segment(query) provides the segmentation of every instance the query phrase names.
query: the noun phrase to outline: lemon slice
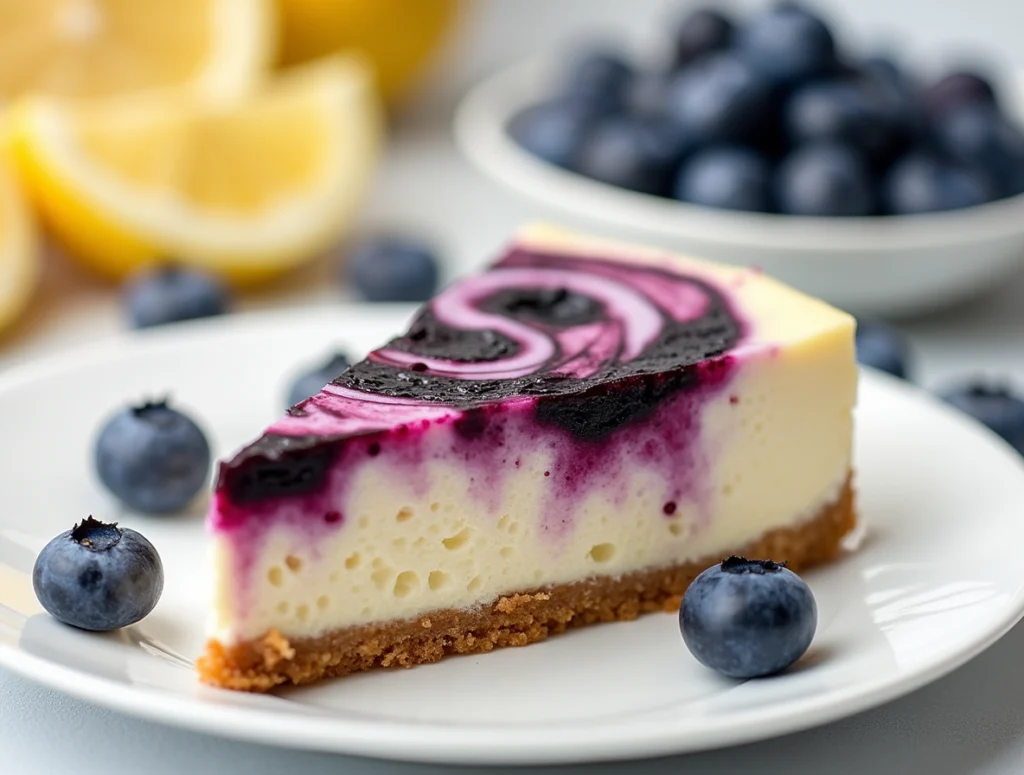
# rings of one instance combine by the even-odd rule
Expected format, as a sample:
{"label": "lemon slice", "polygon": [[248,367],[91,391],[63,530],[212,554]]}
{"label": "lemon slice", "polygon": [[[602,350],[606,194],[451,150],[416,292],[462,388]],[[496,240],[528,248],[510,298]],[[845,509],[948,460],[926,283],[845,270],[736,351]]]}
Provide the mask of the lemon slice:
{"label": "lemon slice", "polygon": [[33,219],[12,176],[6,169],[0,168],[0,329],[4,329],[16,320],[31,299],[39,277],[39,264],[38,243]]}
{"label": "lemon slice", "polygon": [[8,142],[27,186],[52,230],[73,257],[108,277],[119,279],[145,263],[166,258],[203,267],[240,283],[263,281],[318,255],[342,234],[361,200],[378,156],[382,118],[368,68],[358,57],[338,57],[308,65],[272,81],[255,94],[227,106],[154,95],[72,105],[64,101],[41,98],[29,99],[14,110]]}
{"label": "lemon slice", "polygon": [[180,87],[206,97],[232,96],[246,90],[261,77],[274,56],[276,35],[275,8],[268,0],[0,0],[0,97],[10,99],[34,92],[66,97],[92,97]]}

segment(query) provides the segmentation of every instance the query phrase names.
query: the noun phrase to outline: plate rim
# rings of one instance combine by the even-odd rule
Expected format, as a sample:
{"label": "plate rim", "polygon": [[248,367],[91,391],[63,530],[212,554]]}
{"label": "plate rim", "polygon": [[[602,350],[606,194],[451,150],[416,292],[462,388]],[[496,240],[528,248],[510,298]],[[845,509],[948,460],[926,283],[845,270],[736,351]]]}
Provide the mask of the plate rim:
{"label": "plate rim", "polygon": [[[729,747],[814,728],[897,699],[941,678],[985,651],[1024,617],[1024,574],[1019,587],[973,637],[959,643],[953,652],[932,655],[918,662],[908,675],[888,676],[786,703],[786,714],[765,714],[762,707],[728,714],[728,722],[702,727],[700,739],[680,734],[693,719],[623,725],[621,718],[558,726],[557,734],[537,737],[524,747],[518,737],[515,745],[499,725],[465,727],[457,724],[351,718],[305,714],[288,716],[266,708],[229,706],[152,687],[123,683],[55,663],[0,640],[0,666],[55,691],[101,706],[169,726],[236,740],[406,762],[472,765],[534,765],[641,759]],[[313,311],[303,308],[238,314],[145,332],[116,335],[69,353],[57,353],[12,366],[0,375],[0,394],[17,385],[102,362],[109,357],[129,357],[134,348],[175,341],[198,334],[214,338],[255,335],[252,327],[277,327],[284,319],[303,325],[364,312],[368,305],[344,304]],[[1019,468],[1024,484],[1024,460],[997,435],[943,403],[923,389],[866,368],[860,377],[882,391],[895,391],[927,404],[978,437]],[[399,308],[371,307],[383,318],[390,316],[400,325]],[[227,691],[195,685],[202,693],[214,695]],[[537,725],[518,729],[517,734],[538,730]]]}

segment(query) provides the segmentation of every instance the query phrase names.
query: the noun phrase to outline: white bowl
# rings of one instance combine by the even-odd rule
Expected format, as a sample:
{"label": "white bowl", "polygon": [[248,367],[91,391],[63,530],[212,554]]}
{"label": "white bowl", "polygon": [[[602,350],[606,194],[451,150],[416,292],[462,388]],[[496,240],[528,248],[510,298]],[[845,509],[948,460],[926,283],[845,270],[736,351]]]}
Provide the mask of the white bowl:
{"label": "white bowl", "polygon": [[717,210],[616,188],[545,163],[519,147],[505,131],[509,120],[522,109],[544,98],[557,75],[556,60],[538,59],[515,65],[478,84],[461,101],[454,122],[456,140],[463,154],[485,173],[542,206],[544,216],[566,224],[615,237],[651,243],[734,264],[759,266],[774,276],[860,316],[905,317],[935,311],[976,296],[1016,270],[1024,257],[1024,194],[964,210],[910,216],[841,218],[807,217]]}

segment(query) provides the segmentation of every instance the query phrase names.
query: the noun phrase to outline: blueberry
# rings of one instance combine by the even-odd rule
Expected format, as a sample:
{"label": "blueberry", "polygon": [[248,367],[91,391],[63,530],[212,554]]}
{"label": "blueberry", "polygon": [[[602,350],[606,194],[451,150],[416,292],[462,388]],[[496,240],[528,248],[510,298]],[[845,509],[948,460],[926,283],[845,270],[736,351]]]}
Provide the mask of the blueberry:
{"label": "blueberry", "polygon": [[982,423],[1005,440],[1019,452],[1024,454],[1024,401],[1007,386],[978,381],[945,389],[938,393],[942,399]]}
{"label": "blueberry", "polygon": [[294,381],[287,397],[288,407],[292,407],[317,394],[325,386],[332,381],[348,368],[350,364],[348,357],[344,353],[338,352],[331,356],[328,360],[301,374]]}
{"label": "blueberry", "polygon": [[224,284],[215,276],[193,269],[170,265],[145,269],[136,274],[126,283],[123,300],[127,317],[133,328],[144,328],[174,322],[220,315],[227,311],[229,304],[228,293]]}
{"label": "blueberry", "polygon": [[874,78],[884,79],[892,84],[902,87],[907,83],[907,75],[900,66],[892,57],[882,54],[876,54],[864,58],[858,62],[858,69],[863,73]]}
{"label": "blueberry", "polygon": [[376,302],[413,302],[428,300],[436,291],[439,280],[438,260],[432,249],[421,243],[396,237],[384,237],[367,241],[357,247],[350,259],[350,275],[356,291],[365,300]]}
{"label": "blueberry", "polygon": [[571,59],[566,69],[562,83],[562,96],[568,100],[601,113],[613,112],[621,108],[624,91],[633,75],[633,69],[617,52],[600,49],[578,51]]}
{"label": "blueberry", "polygon": [[1024,132],[1012,124],[995,107],[983,105],[972,105],[951,111],[936,121],[936,135],[941,149],[952,158],[968,166],[983,170],[999,185],[1001,195],[1008,196],[1024,192]]}
{"label": "blueberry", "polygon": [[147,539],[136,531],[113,524],[105,524],[90,517],[52,539],[37,556],[33,571],[33,587],[39,602],[50,615],[64,624],[91,631],[110,631],[131,625],[141,620],[154,609],[163,591],[164,579],[162,563],[157,551]]}
{"label": "blueberry", "polygon": [[771,211],[770,189],[771,171],[769,163],[755,152],[744,148],[730,147],[713,147],[693,155],[681,168],[676,184],[675,195],[678,199],[710,207],[750,211]]}
{"label": "blueberry", "polygon": [[953,110],[972,105],[976,106],[995,107],[997,102],[995,91],[986,76],[973,72],[963,71],[948,74],[926,89],[921,96],[921,100],[926,109],[931,115],[939,117]]}
{"label": "blueberry", "polygon": [[730,45],[734,32],[734,25],[726,16],[719,11],[709,7],[692,10],[683,20],[675,37],[673,63],[675,67],[685,66],[712,52],[724,50]]}
{"label": "blueberry", "polygon": [[753,16],[737,30],[735,45],[739,53],[751,66],[777,83],[790,84],[809,79],[834,70],[837,64],[834,39],[828,27],[820,18],[799,5],[788,3],[772,7]]}
{"label": "blueberry", "polygon": [[581,174],[608,184],[645,193],[661,195],[666,194],[678,164],[689,145],[684,131],[668,120],[619,117],[605,121],[598,125],[581,147],[575,170]]}
{"label": "blueberry", "polygon": [[858,362],[906,380],[909,374],[910,348],[906,338],[897,330],[881,322],[861,320],[857,322],[856,337],[856,354]]}
{"label": "blueberry", "polygon": [[771,675],[786,669],[804,654],[812,641],[817,623],[817,607],[810,589],[801,578],[778,563],[731,557],[700,574],[685,592],[680,609],[680,625],[684,641],[691,652],[700,663],[729,677],[747,679]]}
{"label": "blueberry", "polygon": [[193,420],[162,402],[148,402],[141,405],[123,409],[111,417],[102,428],[94,447],[94,462],[100,480],[114,496],[129,508],[146,513],[168,513],[180,510],[190,502],[205,484],[210,469],[211,451],[205,435]]}
{"label": "blueberry", "polygon": [[508,131],[513,140],[528,152],[549,163],[563,167],[570,167],[583,140],[595,119],[594,113],[579,104],[565,100],[554,100],[529,107],[515,116],[508,125]]}
{"label": "blueberry", "polygon": [[728,53],[717,53],[710,56],[681,71],[673,80],[667,95],[667,111],[683,130],[698,143],[718,142],[722,143],[741,142],[756,136],[762,123],[764,114],[770,108],[773,94],[770,84],[753,68],[743,61]]}
{"label": "blueberry", "polygon": [[671,74],[653,70],[639,73],[630,81],[626,88],[623,96],[625,113],[640,118],[659,118],[665,116],[668,91],[671,81]]}
{"label": "blueberry", "polygon": [[961,209],[981,204],[995,198],[996,190],[987,177],[975,171],[954,165],[930,153],[918,151],[907,154],[896,162],[890,169],[882,183],[882,202],[885,212],[896,215],[902,215]]}
{"label": "blueberry", "polygon": [[819,141],[838,141],[857,148],[873,159],[884,159],[900,139],[902,115],[897,98],[889,99],[893,87],[888,84],[875,85],[850,81],[821,81],[809,83],[796,89],[786,103],[784,110],[784,122],[788,136],[794,144]]}
{"label": "blueberry", "polygon": [[836,143],[816,143],[800,147],[783,160],[776,173],[775,194],[780,211],[787,214],[822,216],[864,216],[874,212],[874,197],[870,172],[867,163],[859,153],[847,146]]}

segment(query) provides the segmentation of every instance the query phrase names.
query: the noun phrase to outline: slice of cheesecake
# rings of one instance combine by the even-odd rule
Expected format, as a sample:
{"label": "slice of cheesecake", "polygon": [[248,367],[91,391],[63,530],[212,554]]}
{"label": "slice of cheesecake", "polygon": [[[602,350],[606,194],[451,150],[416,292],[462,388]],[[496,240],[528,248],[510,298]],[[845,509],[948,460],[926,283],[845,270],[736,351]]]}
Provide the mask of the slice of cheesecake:
{"label": "slice of cheesecake", "polygon": [[852,414],[857,384],[853,318],[751,270],[730,268],[654,250],[608,243],[538,226],[525,229],[496,265],[445,290],[421,310],[408,332],[371,354],[267,429],[263,436],[221,464],[208,524],[212,542],[215,593],[210,639],[198,666],[204,682],[253,692],[384,666],[410,666],[457,654],[528,644],[577,625],[625,620],[675,603],[695,574],[732,553],[787,562],[796,571],[835,557],[855,521],[851,485]]}

